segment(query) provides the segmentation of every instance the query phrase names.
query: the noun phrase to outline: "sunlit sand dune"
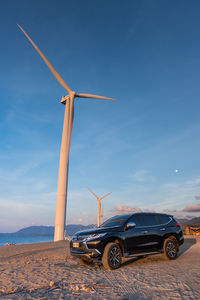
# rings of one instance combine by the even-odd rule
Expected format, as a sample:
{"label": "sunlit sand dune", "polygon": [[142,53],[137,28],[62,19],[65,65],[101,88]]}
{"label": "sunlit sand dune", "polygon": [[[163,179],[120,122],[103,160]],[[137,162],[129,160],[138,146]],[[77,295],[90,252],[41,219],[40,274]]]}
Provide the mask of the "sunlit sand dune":
{"label": "sunlit sand dune", "polygon": [[195,238],[191,236],[186,238],[185,242],[181,249],[179,256],[175,261],[166,261],[159,255],[139,259],[125,260],[121,268],[114,271],[108,271],[98,264],[83,266],[79,264],[77,260],[69,255],[69,246],[67,241],[52,243],[54,242],[24,245],[13,245],[0,247],[0,299],[79,299],[182,299],[200,299],[200,237]]}

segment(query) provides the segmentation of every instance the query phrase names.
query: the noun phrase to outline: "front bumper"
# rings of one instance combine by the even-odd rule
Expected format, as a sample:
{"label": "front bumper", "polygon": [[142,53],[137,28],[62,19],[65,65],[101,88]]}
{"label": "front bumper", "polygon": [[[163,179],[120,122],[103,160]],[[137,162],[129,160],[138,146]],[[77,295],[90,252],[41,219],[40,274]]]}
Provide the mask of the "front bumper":
{"label": "front bumper", "polygon": [[74,244],[78,242],[77,241],[73,241],[73,239],[70,243],[70,251],[71,255],[78,257],[92,258],[96,258],[101,256],[101,251],[97,249],[98,248],[94,246],[99,244],[99,241],[98,241],[91,243],[88,242],[84,240],[80,241],[78,241],[79,247],[74,247]]}

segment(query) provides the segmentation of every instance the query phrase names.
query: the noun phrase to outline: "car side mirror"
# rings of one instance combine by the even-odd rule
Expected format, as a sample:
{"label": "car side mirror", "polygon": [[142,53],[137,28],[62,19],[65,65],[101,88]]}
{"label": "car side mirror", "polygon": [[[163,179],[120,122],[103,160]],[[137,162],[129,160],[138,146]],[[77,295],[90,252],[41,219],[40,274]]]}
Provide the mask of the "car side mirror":
{"label": "car side mirror", "polygon": [[133,222],[128,222],[126,226],[126,230],[130,229],[135,227],[137,225]]}

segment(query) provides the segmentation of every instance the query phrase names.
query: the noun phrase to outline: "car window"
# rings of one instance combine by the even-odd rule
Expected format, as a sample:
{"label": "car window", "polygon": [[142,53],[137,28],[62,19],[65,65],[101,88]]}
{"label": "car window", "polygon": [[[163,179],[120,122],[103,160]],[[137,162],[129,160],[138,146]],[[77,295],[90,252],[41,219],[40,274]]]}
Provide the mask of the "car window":
{"label": "car window", "polygon": [[144,226],[150,226],[159,225],[159,221],[156,215],[152,214],[144,214]]}
{"label": "car window", "polygon": [[169,222],[170,221],[169,216],[163,215],[158,215],[160,225],[161,224],[165,224]]}
{"label": "car window", "polygon": [[131,218],[129,221],[130,222],[134,222],[136,225],[136,227],[144,226],[144,224],[142,214],[140,214],[136,215],[138,214],[135,215],[132,217]]}
{"label": "car window", "polygon": [[114,217],[116,218],[112,218],[106,221],[102,224],[101,223],[100,227],[111,227],[120,226],[125,222],[124,218]]}

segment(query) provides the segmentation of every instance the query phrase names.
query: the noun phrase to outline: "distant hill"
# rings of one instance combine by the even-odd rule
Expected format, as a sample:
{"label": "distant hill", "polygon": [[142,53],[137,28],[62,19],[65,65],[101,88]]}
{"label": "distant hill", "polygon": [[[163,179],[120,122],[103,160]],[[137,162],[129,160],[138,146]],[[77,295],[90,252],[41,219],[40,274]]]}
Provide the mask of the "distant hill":
{"label": "distant hill", "polygon": [[[16,232],[12,233],[0,233],[0,236],[13,236],[17,237],[34,236],[53,236],[54,234],[54,226],[31,226],[22,229]],[[86,226],[79,224],[70,224],[66,226],[66,234],[68,235],[72,235],[76,232],[82,230],[93,228],[96,226],[93,224]]]}
{"label": "distant hill", "polygon": [[186,225],[187,225],[200,227],[200,217],[197,217],[190,220],[187,220],[181,224],[184,228]]}
{"label": "distant hill", "polygon": [[181,226],[190,221],[191,220],[189,220],[185,218],[181,219],[175,218],[176,220]]}
{"label": "distant hill", "polygon": [[[13,233],[0,233],[0,237],[8,236],[13,237],[43,236],[53,236],[54,234],[54,226],[30,226]],[[72,235],[76,232],[82,230],[93,228],[97,225],[91,224],[86,226],[79,224],[70,224],[66,226],[66,234],[71,236]],[[190,220],[186,219],[177,219],[183,229],[186,225],[187,225],[200,227],[200,217],[197,217]]]}

